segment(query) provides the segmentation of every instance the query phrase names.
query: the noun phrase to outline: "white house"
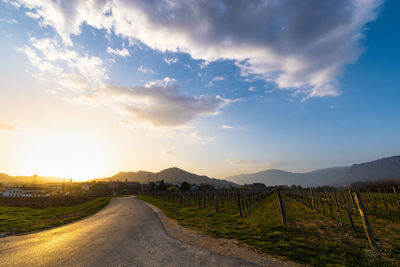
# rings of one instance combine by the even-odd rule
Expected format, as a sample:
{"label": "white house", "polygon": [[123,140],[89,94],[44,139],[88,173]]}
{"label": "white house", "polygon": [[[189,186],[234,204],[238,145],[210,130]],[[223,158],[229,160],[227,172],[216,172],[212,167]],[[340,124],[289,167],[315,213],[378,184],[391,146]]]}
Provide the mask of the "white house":
{"label": "white house", "polygon": [[2,197],[25,197],[26,195],[26,191],[20,188],[10,188],[5,190],[4,190],[2,194]]}
{"label": "white house", "polygon": [[9,188],[3,191],[2,196],[3,197],[42,197],[49,196],[49,194],[46,194],[45,190],[44,190],[40,188],[32,187],[33,188],[27,187],[15,187],[13,188]]}

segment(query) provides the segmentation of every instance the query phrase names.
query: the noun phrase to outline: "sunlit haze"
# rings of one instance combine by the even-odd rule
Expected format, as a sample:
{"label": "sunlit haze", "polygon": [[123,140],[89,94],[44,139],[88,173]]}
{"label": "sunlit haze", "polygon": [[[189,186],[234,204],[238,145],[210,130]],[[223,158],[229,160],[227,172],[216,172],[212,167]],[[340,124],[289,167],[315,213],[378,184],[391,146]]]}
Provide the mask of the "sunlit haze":
{"label": "sunlit haze", "polygon": [[[120,171],[156,171],[175,166],[191,172],[217,178],[274,168],[302,172],[324,167],[342,166],[399,154],[400,150],[400,72],[399,1],[358,0],[346,1],[316,1],[306,7],[298,1],[274,1],[274,5],[255,1],[212,1],[203,5],[194,1],[182,1],[178,4],[173,1],[158,1],[156,9],[152,1],[64,1],[2,0],[0,4],[0,172],[12,175],[37,175],[71,178],[77,181],[111,176]],[[302,14],[301,19],[293,14]]]}

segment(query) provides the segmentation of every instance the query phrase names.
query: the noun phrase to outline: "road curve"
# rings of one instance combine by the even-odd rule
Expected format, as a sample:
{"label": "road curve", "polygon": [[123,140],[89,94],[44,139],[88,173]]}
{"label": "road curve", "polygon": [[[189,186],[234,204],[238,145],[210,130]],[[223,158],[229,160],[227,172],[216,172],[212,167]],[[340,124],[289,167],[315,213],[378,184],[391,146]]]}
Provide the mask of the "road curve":
{"label": "road curve", "polygon": [[172,238],[167,235],[163,225],[154,211],[142,202],[133,197],[113,198],[109,205],[94,215],[80,221],[49,230],[23,235],[0,238],[0,266],[143,266],[255,266],[240,259],[215,254],[209,251],[189,245]]}

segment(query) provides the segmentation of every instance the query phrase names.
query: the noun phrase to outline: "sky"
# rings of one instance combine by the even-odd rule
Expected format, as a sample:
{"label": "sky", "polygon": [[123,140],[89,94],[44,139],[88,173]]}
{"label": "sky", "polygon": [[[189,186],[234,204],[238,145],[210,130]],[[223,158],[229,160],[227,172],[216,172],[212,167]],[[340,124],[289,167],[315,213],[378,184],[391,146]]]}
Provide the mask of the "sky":
{"label": "sky", "polygon": [[156,171],[175,166],[195,173],[217,178],[243,173],[250,173],[272,168],[301,172],[322,168],[348,165],[400,154],[400,51],[400,2],[393,0],[287,0],[283,1],[265,0],[234,1],[222,0],[183,1],[171,0],[76,0],[66,1],[34,0],[0,0],[0,171],[12,175],[39,175],[69,177],[78,180],[110,176],[120,171]]}

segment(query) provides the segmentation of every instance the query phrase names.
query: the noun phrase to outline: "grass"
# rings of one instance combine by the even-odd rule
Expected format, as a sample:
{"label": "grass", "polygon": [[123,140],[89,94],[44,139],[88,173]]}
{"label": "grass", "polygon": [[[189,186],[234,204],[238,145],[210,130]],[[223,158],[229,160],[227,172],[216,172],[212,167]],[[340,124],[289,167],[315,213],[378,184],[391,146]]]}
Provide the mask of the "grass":
{"label": "grass", "polygon": [[93,214],[107,205],[112,197],[99,197],[81,204],[69,206],[48,207],[40,209],[39,208],[21,207],[12,207],[0,206],[0,232],[15,233],[19,233],[33,231],[58,226],[77,220],[89,215]]}
{"label": "grass", "polygon": [[354,230],[349,227],[340,228],[336,220],[317,213],[285,195],[283,197],[288,222],[286,226],[282,226],[275,193],[262,204],[245,217],[239,217],[236,207],[226,208],[217,213],[212,208],[206,209],[199,209],[195,207],[185,207],[176,203],[171,203],[147,196],[139,196],[138,198],[155,205],[162,209],[168,217],[176,219],[181,225],[195,229],[214,237],[233,238],[244,244],[248,245],[261,252],[298,262],[318,266],[397,266],[400,261],[400,236],[399,225],[389,221],[372,218],[372,225],[380,249],[378,256],[374,256],[369,249],[367,241],[361,225],[361,221],[355,220],[356,227]]}

